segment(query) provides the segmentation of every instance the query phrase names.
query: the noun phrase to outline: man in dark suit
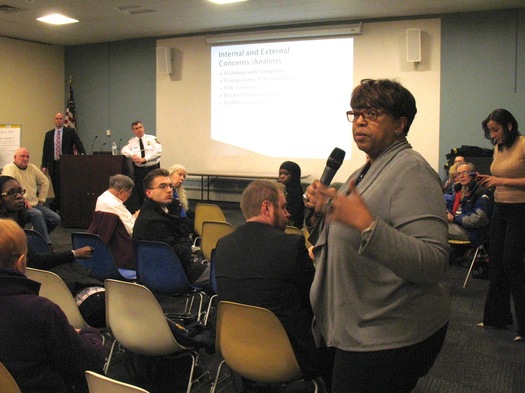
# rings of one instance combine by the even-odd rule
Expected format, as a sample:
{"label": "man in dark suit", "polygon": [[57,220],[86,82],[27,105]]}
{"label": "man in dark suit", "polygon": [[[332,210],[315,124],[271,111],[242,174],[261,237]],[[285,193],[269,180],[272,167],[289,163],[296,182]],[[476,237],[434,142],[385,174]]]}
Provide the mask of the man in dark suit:
{"label": "man in dark suit", "polygon": [[57,113],[54,118],[55,128],[46,133],[43,146],[42,161],[41,169],[44,174],[50,175],[53,186],[55,197],[49,207],[55,211],[60,210],[60,156],[70,154],[85,154],[85,149],[75,129],[64,126],[64,117],[61,113]]}
{"label": "man in dark suit", "polygon": [[[286,208],[286,201],[283,184],[268,180],[254,180],[243,192],[240,205],[247,222],[238,228],[231,234],[220,239],[215,250],[214,260],[216,265],[217,289],[219,300],[231,301],[266,308],[275,313],[285,328],[305,378],[313,378],[322,374],[325,380],[330,369],[325,351],[317,349],[311,331],[313,315],[309,298],[310,287],[314,276],[314,265],[308,254],[304,236],[284,233],[290,215]],[[243,381],[245,388],[249,390],[250,381]],[[324,380],[327,385],[331,382]]]}

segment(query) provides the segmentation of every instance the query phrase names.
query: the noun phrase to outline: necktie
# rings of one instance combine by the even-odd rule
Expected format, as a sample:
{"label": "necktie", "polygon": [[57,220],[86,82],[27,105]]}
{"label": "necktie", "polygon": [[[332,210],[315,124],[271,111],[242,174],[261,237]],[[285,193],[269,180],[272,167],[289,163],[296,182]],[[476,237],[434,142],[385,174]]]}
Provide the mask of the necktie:
{"label": "necktie", "polygon": [[139,138],[139,143],[141,155],[142,159],[143,158],[145,157],[145,153],[144,146],[143,142],[141,138]]}
{"label": "necktie", "polygon": [[59,160],[61,155],[61,131],[62,130],[58,129],[55,134],[55,147],[54,158],[55,160]]}

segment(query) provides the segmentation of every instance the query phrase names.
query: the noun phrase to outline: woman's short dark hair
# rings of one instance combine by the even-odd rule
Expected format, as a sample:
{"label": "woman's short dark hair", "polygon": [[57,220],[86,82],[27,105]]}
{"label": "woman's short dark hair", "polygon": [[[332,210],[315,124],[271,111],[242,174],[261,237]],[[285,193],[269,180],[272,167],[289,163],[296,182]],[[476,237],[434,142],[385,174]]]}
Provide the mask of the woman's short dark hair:
{"label": "woman's short dark hair", "polygon": [[4,175],[0,175],[0,190],[2,190],[4,185],[7,181],[13,180],[17,180],[16,179],[10,176]]}
{"label": "woman's short dark hair", "polygon": [[384,79],[375,80],[371,79],[363,79],[360,84],[353,89],[350,105],[354,109],[359,109],[372,108],[381,109],[391,114],[396,118],[404,117],[408,120],[403,131],[406,136],[417,112],[415,99],[410,91],[394,80]]}
{"label": "woman's short dark hair", "polygon": [[[515,118],[508,110],[500,108],[495,110],[490,113],[486,119],[482,121],[482,126],[484,133],[485,138],[490,140],[494,145],[495,143],[491,137],[491,132],[488,126],[488,122],[492,120],[502,126],[503,130],[503,141],[502,146],[509,147],[513,145],[516,139],[520,134],[518,128],[518,124]],[[512,125],[509,130],[508,124]]]}

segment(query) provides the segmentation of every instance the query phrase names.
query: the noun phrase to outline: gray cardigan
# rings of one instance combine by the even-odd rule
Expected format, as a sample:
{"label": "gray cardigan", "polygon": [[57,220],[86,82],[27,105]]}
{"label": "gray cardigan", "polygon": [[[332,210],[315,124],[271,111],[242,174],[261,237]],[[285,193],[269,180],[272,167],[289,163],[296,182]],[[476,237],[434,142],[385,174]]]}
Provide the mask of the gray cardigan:
{"label": "gray cardigan", "polygon": [[[376,219],[376,225],[367,241],[362,240],[360,231],[340,222],[331,222],[325,226],[314,249],[316,260],[316,273],[311,290],[311,301],[315,315],[314,334],[317,338],[321,335],[328,346],[335,347],[345,351],[374,351],[404,347],[423,341],[447,323],[450,311],[450,301],[440,281],[445,279],[449,254],[446,214],[439,177],[421,155],[413,150],[408,142],[404,140],[393,144],[377,158],[359,184],[357,189]],[[348,187],[348,182],[339,190],[344,193]],[[362,170],[358,170],[349,179],[356,178]]]}

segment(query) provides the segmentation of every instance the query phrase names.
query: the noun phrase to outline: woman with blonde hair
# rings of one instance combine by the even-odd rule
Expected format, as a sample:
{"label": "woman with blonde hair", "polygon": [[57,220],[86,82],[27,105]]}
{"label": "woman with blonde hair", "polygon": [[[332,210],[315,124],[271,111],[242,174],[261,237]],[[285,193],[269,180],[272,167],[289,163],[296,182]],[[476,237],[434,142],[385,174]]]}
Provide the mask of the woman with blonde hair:
{"label": "woman with blonde hair", "polygon": [[173,164],[169,170],[169,174],[173,187],[173,203],[170,209],[173,214],[181,218],[181,222],[193,232],[194,226],[194,212],[189,209],[189,204],[186,192],[183,186],[183,182],[187,176],[187,170],[182,164]]}

